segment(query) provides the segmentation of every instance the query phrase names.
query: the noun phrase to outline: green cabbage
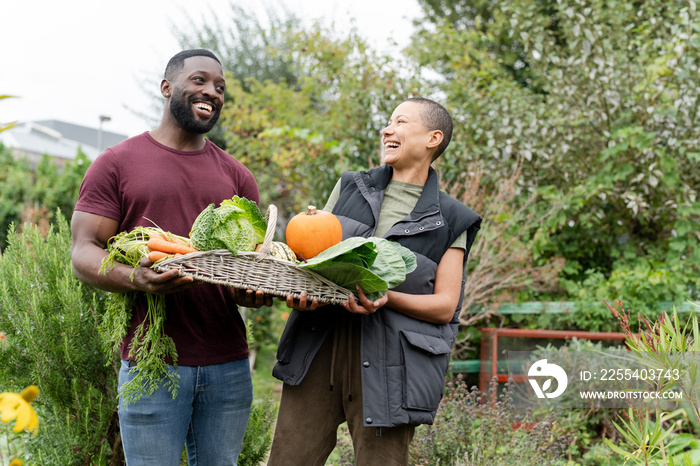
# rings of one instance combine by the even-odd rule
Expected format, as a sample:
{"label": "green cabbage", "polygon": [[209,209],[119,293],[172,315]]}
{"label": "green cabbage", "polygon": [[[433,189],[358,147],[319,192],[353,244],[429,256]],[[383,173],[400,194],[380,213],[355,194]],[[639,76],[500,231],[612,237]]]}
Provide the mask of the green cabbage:
{"label": "green cabbage", "polygon": [[253,251],[259,243],[263,242],[267,227],[267,223],[256,203],[242,197],[235,196],[231,199],[223,201],[217,209],[212,203],[200,213],[194,222],[189,236],[193,247],[201,251],[205,251],[217,249],[227,249],[235,254],[239,251]]}
{"label": "green cabbage", "polygon": [[371,300],[379,299],[389,289],[396,287],[405,280],[406,275],[414,271],[417,265],[415,254],[398,243],[387,240],[383,238],[373,237],[368,238],[352,237],[322,252],[299,266],[312,271],[354,292],[356,284],[360,286],[367,297]]}

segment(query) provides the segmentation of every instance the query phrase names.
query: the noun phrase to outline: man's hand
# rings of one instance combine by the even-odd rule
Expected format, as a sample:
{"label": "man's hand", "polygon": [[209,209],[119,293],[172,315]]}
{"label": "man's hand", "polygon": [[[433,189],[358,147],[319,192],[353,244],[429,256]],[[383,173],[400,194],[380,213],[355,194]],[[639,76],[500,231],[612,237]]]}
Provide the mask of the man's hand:
{"label": "man's hand", "polygon": [[150,267],[154,264],[146,256],[141,259],[139,268],[134,271],[134,276],[133,281],[141,290],[156,294],[162,295],[185,290],[196,284],[195,280],[189,276],[179,276],[178,271],[174,269],[161,273],[156,272]]}
{"label": "man's hand", "polygon": [[236,288],[232,288],[231,292],[234,299],[239,306],[258,308],[262,306],[272,306],[274,296],[266,294],[260,290],[255,291],[250,289],[245,290]]}
{"label": "man's hand", "polygon": [[306,291],[302,291],[299,298],[296,298],[292,295],[287,296],[286,299],[282,298],[279,298],[280,301],[285,301],[289,308],[298,310],[303,311],[312,311],[325,304],[320,304],[317,298],[313,298],[312,300],[308,301],[308,296]]}

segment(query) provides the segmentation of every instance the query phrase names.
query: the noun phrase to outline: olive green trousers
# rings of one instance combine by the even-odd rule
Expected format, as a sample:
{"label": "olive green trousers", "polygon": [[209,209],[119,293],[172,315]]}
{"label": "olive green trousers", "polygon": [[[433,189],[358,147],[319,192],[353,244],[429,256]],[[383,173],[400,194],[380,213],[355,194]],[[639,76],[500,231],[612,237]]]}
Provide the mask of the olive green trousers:
{"label": "olive green trousers", "polygon": [[356,466],[399,466],[408,465],[409,445],[414,435],[415,425],[408,425],[390,428],[364,427],[363,422],[359,320],[356,316],[350,316],[338,325],[335,332],[328,336],[316,355],[304,379],[298,386],[284,384],[275,432],[267,466],[323,466],[336,445],[338,428],[343,422],[347,422],[353,445]]}

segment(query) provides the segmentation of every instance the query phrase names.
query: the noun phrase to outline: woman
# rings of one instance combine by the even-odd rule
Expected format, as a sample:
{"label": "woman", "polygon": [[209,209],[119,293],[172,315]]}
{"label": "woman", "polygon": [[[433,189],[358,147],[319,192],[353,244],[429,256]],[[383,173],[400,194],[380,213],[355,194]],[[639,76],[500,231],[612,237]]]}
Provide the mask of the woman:
{"label": "woman", "polygon": [[356,465],[408,465],[408,449],[417,424],[432,423],[444,389],[444,380],[458,326],[468,253],[482,220],[470,209],[439,190],[439,179],[431,164],[449,146],[452,130],[452,119],[444,107],[428,99],[414,98],[399,104],[381,134],[385,157],[383,165],[368,171],[343,173],[324,209],[331,211],[341,220],[344,238],[378,236],[397,242],[415,252],[418,266],[403,282],[376,301],[368,301],[361,289],[357,289],[358,301],[351,296],[340,306],[321,306],[315,299],[308,303],[304,294],[298,301],[289,296],[286,303],[294,309],[281,338],[273,374],[284,383],[276,430],[268,465],[323,465],[335,446],[338,425],[347,421],[353,442]]}

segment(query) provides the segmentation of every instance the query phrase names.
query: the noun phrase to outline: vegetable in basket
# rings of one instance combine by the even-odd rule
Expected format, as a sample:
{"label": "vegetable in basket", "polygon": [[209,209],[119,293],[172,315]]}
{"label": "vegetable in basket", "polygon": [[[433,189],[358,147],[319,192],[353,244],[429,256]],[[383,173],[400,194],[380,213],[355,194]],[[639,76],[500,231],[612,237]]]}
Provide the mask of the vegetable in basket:
{"label": "vegetable in basket", "polygon": [[[235,252],[239,250],[254,250],[256,245],[263,241],[267,224],[256,203],[235,195],[231,200],[224,200],[216,210],[212,204],[202,211],[193,224],[192,231],[197,239],[179,236],[156,227],[138,227],[128,232],[122,232],[110,239],[107,249],[108,254],[103,261],[101,272],[107,273],[116,261],[138,269],[142,257],[148,256],[152,263],[159,262],[176,255],[204,250],[226,248]],[[127,403],[134,402],[144,395],[151,396],[165,377],[165,384],[175,399],[179,385],[175,375],[167,370],[167,359],[177,365],[177,353],[174,342],[164,331],[166,313],[164,296],[146,293],[147,305],[147,318],[137,327],[129,348],[129,356],[134,358],[139,369],[132,380],[122,387],[120,395]],[[110,299],[101,330],[112,349],[117,351],[130,326],[133,303],[137,296],[136,292],[110,294]]]}
{"label": "vegetable in basket", "polygon": [[[166,357],[177,363],[177,354],[174,342],[164,333],[165,309],[165,296],[147,293],[147,315],[143,322],[137,327],[129,348],[129,356],[134,357],[139,368],[133,380],[123,386],[120,395],[127,403],[136,401],[143,395],[149,396],[155,391],[164,376],[168,388],[174,398],[177,394],[178,380],[167,370]],[[102,262],[100,272],[107,273],[118,262],[136,268],[140,266],[141,259],[146,255],[153,262],[178,254],[197,251],[189,245],[189,239],[163,230],[157,227],[137,227],[130,231],[120,233],[109,240],[107,247],[107,255]],[[130,326],[133,303],[137,296],[137,291],[127,293],[110,293],[106,312],[100,330],[110,350],[117,351]],[[166,255],[159,258],[157,253]]]}
{"label": "vegetable in basket", "polygon": [[365,238],[359,237],[351,237],[334,246],[327,249],[299,266],[314,272],[347,289],[354,290],[358,284],[370,300],[378,299],[390,289],[396,287],[406,279],[406,275],[414,271],[417,265],[415,253],[397,243],[382,238],[374,237]]}
{"label": "vegetable in basket", "polygon": [[[289,246],[285,243],[276,241],[272,241],[270,245],[270,249],[269,254],[274,257],[291,262],[296,263],[297,261],[297,256]],[[256,247],[255,251],[259,253],[262,249],[263,244],[261,243]]]}
{"label": "vegetable in basket", "polygon": [[342,238],[342,226],[338,218],[332,213],[321,210],[317,210],[315,206],[309,205],[306,212],[301,212],[290,219],[286,228],[285,237],[287,244],[294,252],[297,257],[301,260],[308,260],[314,257],[321,252],[341,242]]}
{"label": "vegetable in basket", "polygon": [[241,197],[235,196],[231,199],[223,201],[217,209],[211,204],[201,212],[194,222],[189,236],[193,247],[201,251],[205,251],[217,249],[226,249],[235,254],[239,251],[255,251],[256,245],[264,241],[267,223],[256,203]]}

